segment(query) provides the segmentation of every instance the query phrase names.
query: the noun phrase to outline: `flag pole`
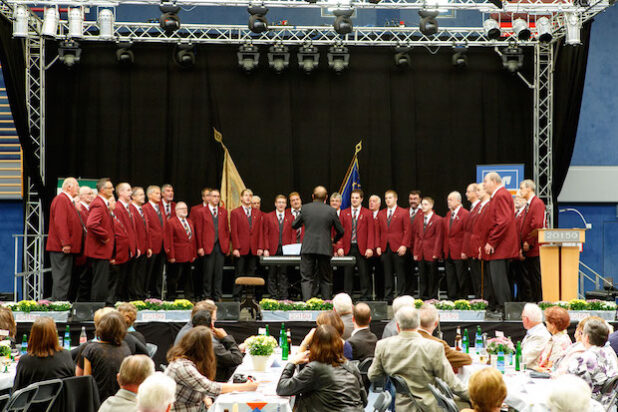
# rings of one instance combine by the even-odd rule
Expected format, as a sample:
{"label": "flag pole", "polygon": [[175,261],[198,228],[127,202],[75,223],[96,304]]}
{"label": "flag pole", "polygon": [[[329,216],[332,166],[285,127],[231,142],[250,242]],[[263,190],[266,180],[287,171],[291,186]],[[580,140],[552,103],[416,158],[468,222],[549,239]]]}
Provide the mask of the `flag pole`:
{"label": "flag pole", "polygon": [[362,138],[361,141],[359,141],[355,147],[355,153],[349,166],[338,193],[342,193],[345,186],[348,180],[353,167],[355,162],[357,161],[357,155],[362,149]]}

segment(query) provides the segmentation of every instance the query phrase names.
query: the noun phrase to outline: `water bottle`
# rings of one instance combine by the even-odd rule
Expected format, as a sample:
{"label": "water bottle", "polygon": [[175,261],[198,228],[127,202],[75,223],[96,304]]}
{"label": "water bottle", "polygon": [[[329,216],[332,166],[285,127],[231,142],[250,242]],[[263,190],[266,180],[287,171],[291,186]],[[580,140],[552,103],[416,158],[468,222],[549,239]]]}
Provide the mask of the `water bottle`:
{"label": "water bottle", "polygon": [[478,324],[475,339],[475,349],[477,354],[480,354],[483,348],[483,341],[482,332],[480,326]]}
{"label": "water bottle", "polygon": [[79,341],[80,345],[86,343],[87,341],[87,336],[85,328],[85,326],[82,326]]}
{"label": "water bottle", "polygon": [[463,351],[467,354],[469,353],[469,336],[467,328],[465,328],[462,340]]}
{"label": "water bottle", "polygon": [[67,323],[65,330],[63,342],[63,348],[70,351],[71,347],[70,327]]}
{"label": "water bottle", "polygon": [[[281,323],[281,325],[279,337],[279,347],[282,348],[283,348],[283,342],[285,334],[285,327],[284,323]],[[285,339],[286,341],[287,343],[287,339]]]}
{"label": "water bottle", "polygon": [[27,336],[28,335],[24,334],[22,339],[21,350],[21,355],[23,355],[27,354],[28,344]]}
{"label": "water bottle", "polygon": [[503,375],[505,371],[505,362],[504,349],[502,345],[499,345],[497,359],[497,368]]}

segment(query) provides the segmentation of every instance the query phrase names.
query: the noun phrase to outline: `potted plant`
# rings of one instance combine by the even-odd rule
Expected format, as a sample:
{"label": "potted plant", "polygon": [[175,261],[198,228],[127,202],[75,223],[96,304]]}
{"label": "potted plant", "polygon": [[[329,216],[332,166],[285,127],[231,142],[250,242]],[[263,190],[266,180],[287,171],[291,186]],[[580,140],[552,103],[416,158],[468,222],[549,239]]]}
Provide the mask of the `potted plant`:
{"label": "potted plant", "polygon": [[320,312],[333,309],[332,301],[316,298],[312,298],[305,302],[296,302],[288,300],[279,301],[271,299],[263,299],[259,302],[262,313],[262,319],[266,321],[315,321]]}
{"label": "potted plant", "polygon": [[278,345],[276,340],[271,336],[260,335],[256,336],[252,336],[245,340],[245,344],[248,352],[251,357],[253,365],[255,371],[261,372],[265,371],[270,357],[273,354],[274,350]]}
{"label": "potted plant", "polygon": [[506,337],[498,337],[492,338],[487,340],[487,353],[491,355],[497,355],[500,347],[501,345],[505,355],[513,354],[515,352],[515,348],[510,338]]}
{"label": "potted plant", "polygon": [[69,315],[72,305],[70,302],[62,301],[57,301],[53,302],[48,300],[41,300],[37,301],[31,300],[23,300],[16,303],[6,303],[5,306],[9,307],[13,311],[16,322],[32,322],[42,316],[50,317],[57,322],[68,322]]}

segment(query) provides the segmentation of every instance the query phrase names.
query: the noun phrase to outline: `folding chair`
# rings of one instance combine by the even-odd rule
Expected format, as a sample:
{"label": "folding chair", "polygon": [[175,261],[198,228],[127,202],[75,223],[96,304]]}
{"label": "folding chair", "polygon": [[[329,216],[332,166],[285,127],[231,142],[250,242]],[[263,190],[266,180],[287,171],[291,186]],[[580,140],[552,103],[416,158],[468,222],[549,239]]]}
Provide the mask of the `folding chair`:
{"label": "folding chair", "polygon": [[452,391],[448,385],[441,379],[437,377],[435,379],[436,386],[447,398],[454,399],[454,396]]}
{"label": "folding chair", "polygon": [[7,394],[5,395],[0,396],[0,411],[4,411],[5,410],[5,406],[7,405],[11,395]]}
{"label": "folding chair", "polygon": [[151,358],[153,358],[157,352],[158,348],[158,346],[154,344],[150,343],[146,343],[146,345],[148,352],[148,356]]}
{"label": "folding chair", "polygon": [[617,399],[618,395],[618,375],[608,379],[603,385],[601,389],[602,394],[612,393],[612,397],[605,411],[608,412],[612,410],[616,404]]}
{"label": "folding chair", "polygon": [[378,395],[373,405],[373,412],[383,412],[387,411],[392,401],[392,397],[390,393],[388,392],[383,392]]}
{"label": "folding chair", "polygon": [[417,400],[421,398],[414,395],[411,391],[409,387],[404,378],[398,375],[388,376],[397,394],[408,397],[411,399],[413,405],[416,409],[424,412],[425,410]]}
{"label": "folding chair", "polygon": [[38,391],[38,387],[34,386],[30,386],[19,390],[13,393],[8,403],[4,412],[26,412],[30,406]]}
{"label": "folding chair", "polygon": [[437,402],[439,407],[445,412],[458,412],[459,410],[455,404],[454,400],[448,398],[443,394],[432,384],[427,384],[430,390],[434,396]]}
{"label": "folding chair", "polygon": [[59,379],[54,379],[52,380],[42,381],[29,385],[28,388],[38,388],[38,389],[34,398],[32,401],[32,405],[39,405],[39,409],[43,409],[46,405],[45,411],[48,412],[50,411],[54,403],[61,392],[63,387],[63,381]]}

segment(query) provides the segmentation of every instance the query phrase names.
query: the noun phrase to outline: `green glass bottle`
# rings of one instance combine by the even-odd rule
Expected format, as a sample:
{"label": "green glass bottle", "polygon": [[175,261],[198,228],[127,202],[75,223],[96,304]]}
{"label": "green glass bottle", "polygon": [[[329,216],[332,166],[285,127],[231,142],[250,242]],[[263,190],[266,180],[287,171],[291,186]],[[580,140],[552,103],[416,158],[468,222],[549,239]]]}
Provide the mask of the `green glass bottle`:
{"label": "green glass bottle", "polygon": [[282,345],[281,343],[282,356],[282,360],[288,360],[289,350],[288,342],[287,337],[285,330],[283,330],[282,333],[281,339]]}
{"label": "green glass bottle", "polygon": [[468,354],[469,352],[469,336],[467,328],[464,329],[464,334],[462,340],[462,344],[464,352]]}
{"label": "green glass bottle", "polygon": [[505,358],[503,345],[499,345],[497,357],[497,368],[503,375],[505,371]]}
{"label": "green glass bottle", "polygon": [[21,355],[27,354],[28,347],[28,343],[27,336],[28,335],[24,334],[22,339],[21,350]]}
{"label": "green glass bottle", "polygon": [[516,371],[520,371],[522,369],[521,366],[521,359],[522,355],[521,350],[521,341],[518,341],[517,344],[516,348],[515,365],[515,369]]}
{"label": "green glass bottle", "polygon": [[269,327],[268,323],[267,325],[266,323],[265,330],[265,336],[270,336]]}

